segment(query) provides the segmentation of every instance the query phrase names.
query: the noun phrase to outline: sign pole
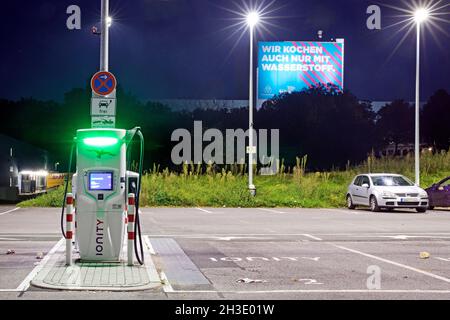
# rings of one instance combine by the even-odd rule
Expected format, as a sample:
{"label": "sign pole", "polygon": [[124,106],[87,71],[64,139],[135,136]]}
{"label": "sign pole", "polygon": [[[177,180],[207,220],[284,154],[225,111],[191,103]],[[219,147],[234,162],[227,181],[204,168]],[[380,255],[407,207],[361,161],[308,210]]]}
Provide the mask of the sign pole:
{"label": "sign pole", "polygon": [[100,71],[95,74],[94,75],[91,80],[92,96],[91,103],[91,128],[115,128],[116,102],[116,88],[117,82],[115,76],[109,72],[109,29],[111,21],[109,17],[109,0],[101,0],[101,21],[100,54]]}
{"label": "sign pole", "polygon": [[108,71],[109,63],[109,29],[108,25],[109,9],[109,0],[101,0],[101,33],[100,56],[100,71]]}

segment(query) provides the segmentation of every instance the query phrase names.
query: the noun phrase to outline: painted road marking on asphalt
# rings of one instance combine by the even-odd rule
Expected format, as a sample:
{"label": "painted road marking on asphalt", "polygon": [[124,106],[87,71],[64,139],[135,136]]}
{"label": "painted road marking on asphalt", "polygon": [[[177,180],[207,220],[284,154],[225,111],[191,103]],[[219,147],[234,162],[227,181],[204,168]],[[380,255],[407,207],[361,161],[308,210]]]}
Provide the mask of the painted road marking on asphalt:
{"label": "painted road marking on asphalt", "polygon": [[354,253],[364,256],[390,264],[422,274],[445,282],[450,283],[450,279],[449,279],[445,277],[441,276],[419,269],[403,264],[390,260],[369,254],[356,250],[342,246],[331,243],[328,243],[331,245],[340,249]]}
{"label": "painted road marking on asphalt", "polygon": [[[395,237],[399,235],[399,234],[394,232],[382,233],[378,232],[374,232],[372,233],[359,233],[361,234],[355,233],[317,233],[317,235],[324,236],[338,236],[359,237],[380,237],[384,236],[385,237],[390,236]],[[450,233],[436,233],[430,232],[432,233],[408,233],[407,237],[422,236],[434,237],[445,236],[445,237],[450,236]]]}
{"label": "painted road marking on asphalt", "polygon": [[275,261],[276,262],[282,262],[291,261],[298,262],[302,260],[309,260],[317,262],[320,260],[320,257],[291,257],[287,256],[273,257],[254,256],[246,257],[240,257],[234,256],[230,257],[226,256],[228,257],[211,257],[208,259],[212,262],[217,262],[221,261],[228,262],[238,262],[247,261],[252,262],[256,260],[260,261],[271,262]]}
{"label": "painted road marking on asphalt", "polygon": [[161,280],[163,284],[163,288],[164,292],[168,293],[172,293],[175,292],[169,281],[167,277],[163,271],[160,271],[159,274]]}
{"label": "painted road marking on asphalt", "polygon": [[16,211],[22,208],[18,207],[16,207],[16,208],[3,212],[0,213],[0,216],[6,214]]}
{"label": "painted road marking on asphalt", "polygon": [[317,241],[321,241],[324,240],[318,237],[312,236],[314,235],[307,234],[303,234],[303,236],[310,238]]}
{"label": "painted road marking on asphalt", "polygon": [[20,292],[20,290],[14,289],[0,289],[0,292],[7,292],[5,293],[12,292]]}
{"label": "painted road marking on asphalt", "polygon": [[[285,237],[306,237],[318,241],[324,241],[321,237],[345,237],[362,239],[365,238],[371,238],[370,241],[391,241],[389,237],[396,237],[399,233],[377,233],[379,232],[358,234],[352,233],[318,233],[314,235],[302,233],[278,233],[273,232],[269,233],[248,233],[244,234],[240,233],[222,234],[218,233],[206,234],[203,233],[199,234],[149,234],[148,237],[153,238],[170,238],[193,239],[210,239],[224,241],[230,241],[242,239],[243,240],[247,239],[262,240],[267,240]],[[407,235],[409,241],[417,241],[427,239],[430,241],[438,240],[445,241],[450,237],[450,233],[411,233]],[[391,240],[397,242],[398,239]]]}
{"label": "painted road marking on asphalt", "polygon": [[[450,239],[450,236],[434,235],[394,235],[390,236],[384,235],[376,235],[372,237],[383,238],[387,238],[397,240],[406,240],[416,238],[423,238],[421,239],[427,238],[446,239]],[[362,237],[360,236],[353,236],[353,235],[349,237]]]}
{"label": "painted road marking on asphalt", "polygon": [[314,293],[396,293],[394,294],[403,293],[432,294],[450,294],[450,290],[422,290],[418,289],[406,290],[408,289],[400,290],[391,290],[373,289],[375,290],[364,289],[360,290],[356,289],[348,289],[350,290],[343,289],[339,290],[339,289],[334,290],[332,289],[329,290],[325,289],[318,289],[304,290],[301,289],[297,290],[257,290],[241,291],[199,290],[174,290],[169,293],[178,293],[182,294],[191,293],[208,293],[231,294],[263,294],[278,293],[282,294],[285,293],[289,294],[294,293],[305,293],[309,294]]}
{"label": "painted road marking on asphalt", "polygon": [[[241,238],[246,237],[267,237],[274,238],[272,237],[295,236],[305,236],[305,233],[257,233],[253,234],[245,233],[247,234],[237,233],[223,233],[225,234],[218,233],[206,234],[152,234],[146,235],[152,238],[156,237],[181,238],[203,238],[207,239],[211,238],[228,237],[237,237]],[[335,236],[360,237],[372,237],[384,235],[390,235],[395,236],[399,233],[375,233],[364,233],[360,234],[350,233],[317,233],[316,236]],[[409,233],[410,236],[419,235],[427,235],[431,237],[436,236],[450,236],[450,233]]]}
{"label": "painted road marking on asphalt", "polygon": [[260,208],[256,208],[259,210],[272,213],[283,214],[287,212],[285,212],[272,209]]}
{"label": "painted road marking on asphalt", "polygon": [[361,212],[356,210],[343,209],[335,208],[337,209],[329,208],[321,208],[323,209],[318,209],[321,210],[327,211],[329,212],[338,213],[353,214],[357,215],[361,214]]}
{"label": "painted road marking on asphalt", "polygon": [[450,258],[435,257],[434,256],[435,259],[447,262],[450,262]]}
{"label": "painted road marking on asphalt", "polygon": [[33,279],[41,270],[46,264],[51,257],[64,242],[66,240],[63,238],[61,238],[47,254],[40,262],[28,275],[16,289],[18,291],[22,292],[27,290],[30,285],[30,283]]}
{"label": "painted road marking on asphalt", "polygon": [[[234,237],[230,236],[232,237],[214,237],[212,238],[220,241],[229,241],[243,239],[262,239],[259,237]],[[264,239],[268,239],[266,238],[261,238]]]}
{"label": "painted road marking on asphalt", "polygon": [[299,282],[303,282],[306,285],[323,285],[323,283],[319,282],[315,279],[300,279],[296,280]]}
{"label": "painted road marking on asphalt", "polygon": [[208,210],[198,207],[196,209],[206,213],[210,213],[211,214],[215,212],[213,212]]}
{"label": "painted road marking on asphalt", "polygon": [[156,253],[152,245],[148,236],[144,236],[144,243],[146,244],[151,255],[156,255]]}

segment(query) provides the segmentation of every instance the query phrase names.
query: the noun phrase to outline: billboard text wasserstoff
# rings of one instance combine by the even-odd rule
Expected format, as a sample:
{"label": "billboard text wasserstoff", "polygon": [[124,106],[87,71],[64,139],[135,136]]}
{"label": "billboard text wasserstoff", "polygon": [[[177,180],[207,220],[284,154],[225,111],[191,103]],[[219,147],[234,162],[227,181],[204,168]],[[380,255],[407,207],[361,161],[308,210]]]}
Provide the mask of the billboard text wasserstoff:
{"label": "billboard text wasserstoff", "polygon": [[344,41],[340,39],[335,42],[259,42],[258,51],[258,100],[263,101],[271,98],[278,94],[288,92],[299,91],[320,83],[327,84],[331,83],[343,89],[344,77]]}

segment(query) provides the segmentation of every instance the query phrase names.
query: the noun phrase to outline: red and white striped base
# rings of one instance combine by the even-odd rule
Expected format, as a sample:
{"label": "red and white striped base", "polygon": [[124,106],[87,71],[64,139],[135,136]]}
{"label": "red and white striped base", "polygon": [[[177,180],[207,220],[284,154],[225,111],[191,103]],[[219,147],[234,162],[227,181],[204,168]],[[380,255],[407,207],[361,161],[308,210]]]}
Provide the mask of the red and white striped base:
{"label": "red and white striped base", "polygon": [[128,261],[128,266],[132,266],[134,263],[133,249],[135,236],[134,230],[135,222],[135,195],[131,193],[128,196],[127,217],[127,227],[128,237],[127,250],[128,258],[127,263]]}
{"label": "red and white striped base", "polygon": [[72,193],[68,193],[66,197],[66,265],[68,266],[72,265],[72,240],[74,236],[73,224],[74,218],[74,205],[73,207],[74,199]]}

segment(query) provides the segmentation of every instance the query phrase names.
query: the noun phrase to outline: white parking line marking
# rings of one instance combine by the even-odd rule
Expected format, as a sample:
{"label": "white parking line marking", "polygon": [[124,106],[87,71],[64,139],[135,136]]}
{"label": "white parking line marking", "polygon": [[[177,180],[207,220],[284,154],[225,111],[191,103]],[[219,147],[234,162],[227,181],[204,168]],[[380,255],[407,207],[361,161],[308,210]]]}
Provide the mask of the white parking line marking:
{"label": "white parking line marking", "polygon": [[214,212],[201,208],[197,207],[196,209],[206,213],[208,213],[212,214]]}
{"label": "white parking line marking", "polygon": [[287,212],[285,212],[276,210],[263,208],[256,208],[259,210],[268,212],[273,213],[282,214]]}
{"label": "white parking line marking", "polygon": [[16,211],[22,208],[18,207],[16,207],[16,208],[3,212],[0,213],[0,216],[6,214]]}
{"label": "white parking line marking", "polygon": [[317,241],[321,241],[324,239],[319,238],[309,234],[303,234],[304,236],[312,239]]}
{"label": "white parking line marking", "polygon": [[[224,237],[243,236],[247,236],[251,237],[255,236],[268,237],[296,236],[305,236],[304,233],[250,233],[214,233],[208,234],[203,233],[199,234],[149,234],[148,237],[175,237],[198,238],[211,238]],[[358,237],[372,237],[382,235],[387,235],[391,234],[394,236],[399,234],[393,232],[391,233],[364,233],[360,234],[354,233],[318,233],[315,235],[322,236],[335,236]],[[436,235],[446,235],[450,236],[450,233],[411,233],[408,235],[427,235],[431,236]]]}
{"label": "white parking line marking", "polygon": [[406,265],[393,261],[376,256],[369,254],[356,250],[342,246],[330,243],[332,246],[354,253],[364,256],[390,264],[406,269],[437,279],[445,282],[450,283],[450,279],[432,273]]}
{"label": "white parking line marking", "polygon": [[156,255],[156,253],[152,245],[148,236],[144,236],[144,241],[148,248],[151,255]]}
{"label": "white parking line marking", "polygon": [[[397,236],[398,234],[399,233],[391,232],[386,232],[382,233],[378,232],[373,232],[375,233],[359,233],[361,234],[355,233],[318,233],[318,235],[327,236],[339,236],[360,237],[372,237],[376,236],[379,237],[383,235],[388,236],[386,235]],[[450,236],[450,233],[432,233],[434,232],[426,233],[417,233],[413,232],[415,233],[409,233],[405,236]]]}
{"label": "white parking line marking", "polygon": [[162,270],[159,274],[161,281],[162,279],[163,284],[163,288],[164,292],[169,293],[173,293],[174,291],[174,290],[168,280],[167,277],[163,271]]}
{"label": "white parking line marking", "polygon": [[41,261],[28,275],[16,289],[18,291],[22,292],[27,290],[30,284],[30,283],[33,279],[41,270],[45,265],[50,258],[63,243],[66,240],[62,237],[55,245],[47,254]]}
{"label": "white parking line marking", "polygon": [[212,237],[215,239],[222,241],[228,241],[242,239],[260,239],[257,237]]}
{"label": "white parking line marking", "polygon": [[408,290],[407,289],[401,290],[381,290],[383,289],[375,290],[370,290],[366,289],[360,290],[357,289],[353,290],[348,290],[344,289],[340,290],[336,289],[337,290],[329,289],[331,290],[323,289],[313,289],[311,290],[260,290],[238,291],[226,291],[204,290],[175,290],[169,293],[180,293],[184,294],[189,293],[211,293],[234,294],[257,294],[280,293],[308,293],[306,294],[315,293],[398,293],[412,293],[417,294],[421,293],[426,294],[450,294],[450,290],[422,290],[418,289]]}
{"label": "white parking line marking", "polygon": [[423,236],[415,235],[417,236],[407,235],[399,235],[395,236],[378,236],[376,237],[385,238],[391,238],[395,240],[407,240],[413,238],[434,238],[445,239],[449,239],[450,237],[448,236],[433,236],[431,235],[427,236]]}
{"label": "white parking line marking", "polygon": [[7,292],[5,293],[10,292],[21,292],[19,290],[15,289],[0,289],[0,292]]}
{"label": "white parking line marking", "polygon": [[342,213],[349,214],[353,214],[357,215],[362,213],[361,212],[356,210],[341,209],[337,208],[323,208],[319,210],[322,210],[335,213]]}
{"label": "white parking line marking", "polygon": [[440,261],[450,262],[450,258],[435,257],[435,259],[442,260]]}

